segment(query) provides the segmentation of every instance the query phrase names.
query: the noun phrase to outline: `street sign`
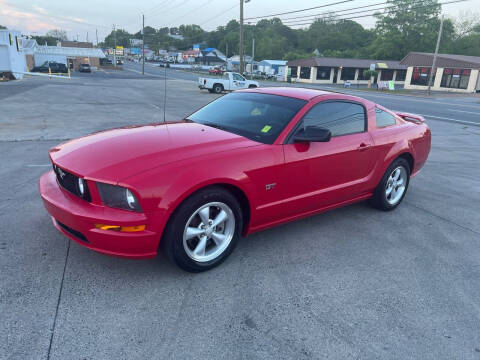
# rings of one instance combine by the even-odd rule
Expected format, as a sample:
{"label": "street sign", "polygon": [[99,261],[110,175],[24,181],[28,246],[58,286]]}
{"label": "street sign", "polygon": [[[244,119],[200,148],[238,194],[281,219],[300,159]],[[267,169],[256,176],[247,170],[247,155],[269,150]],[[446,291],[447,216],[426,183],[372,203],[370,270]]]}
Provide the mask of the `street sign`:
{"label": "street sign", "polygon": [[375,71],[375,65],[373,62],[371,65],[370,63],[370,68],[368,68],[372,71]]}

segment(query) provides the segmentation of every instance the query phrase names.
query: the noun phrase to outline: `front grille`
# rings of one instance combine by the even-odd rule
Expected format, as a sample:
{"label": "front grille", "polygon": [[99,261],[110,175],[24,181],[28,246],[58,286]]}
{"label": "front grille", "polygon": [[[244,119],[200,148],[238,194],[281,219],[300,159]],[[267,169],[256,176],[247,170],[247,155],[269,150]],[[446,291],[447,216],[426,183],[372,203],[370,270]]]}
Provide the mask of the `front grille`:
{"label": "front grille", "polygon": [[56,219],[57,224],[63,229],[70,234],[80,240],[87,243],[89,242],[85,236],[80,232],[73,229],[62,223],[57,220]]}
{"label": "front grille", "polygon": [[78,182],[78,177],[59,167],[54,164],[54,170],[58,182],[64,189],[81,198],[89,202],[92,200],[90,194],[86,180],[84,183],[85,190],[83,196],[80,192]]}

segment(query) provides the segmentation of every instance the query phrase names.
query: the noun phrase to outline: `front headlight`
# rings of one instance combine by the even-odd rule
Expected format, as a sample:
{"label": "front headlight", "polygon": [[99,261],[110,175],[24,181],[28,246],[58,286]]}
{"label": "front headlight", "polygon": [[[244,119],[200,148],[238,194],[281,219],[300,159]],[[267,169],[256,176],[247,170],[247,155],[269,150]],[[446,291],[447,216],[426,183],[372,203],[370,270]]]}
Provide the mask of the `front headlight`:
{"label": "front headlight", "polygon": [[133,192],[126,188],[119,186],[102,183],[97,182],[97,185],[102,202],[107,206],[112,207],[141,212],[142,210],[138,201],[136,197]]}

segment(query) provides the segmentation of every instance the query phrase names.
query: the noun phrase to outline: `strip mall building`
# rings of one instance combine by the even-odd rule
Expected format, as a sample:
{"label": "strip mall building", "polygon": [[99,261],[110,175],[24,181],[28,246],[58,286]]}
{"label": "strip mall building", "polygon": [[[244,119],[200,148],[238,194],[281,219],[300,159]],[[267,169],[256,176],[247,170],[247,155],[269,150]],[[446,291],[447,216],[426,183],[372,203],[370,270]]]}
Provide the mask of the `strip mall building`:
{"label": "strip mall building", "polygon": [[343,84],[348,81],[352,84],[367,84],[369,79],[363,76],[364,71],[368,70],[374,63],[375,69],[378,73],[377,77],[373,79],[373,83],[380,81],[393,81],[397,84],[403,84],[407,73],[407,67],[398,61],[384,60],[360,59],[339,58],[325,57],[312,57],[314,58],[300,59],[287,62],[286,79],[288,75],[296,82],[319,84]]}
{"label": "strip mall building", "polygon": [[[467,93],[480,92],[480,79],[479,75],[480,65],[480,57],[458,55],[438,54],[436,62],[436,67],[432,74],[432,85],[431,89],[437,91],[463,92]],[[407,72],[404,87],[407,89],[415,89],[424,90],[428,88],[428,76],[433,63],[433,54],[427,53],[412,52],[399,62],[407,67]]]}

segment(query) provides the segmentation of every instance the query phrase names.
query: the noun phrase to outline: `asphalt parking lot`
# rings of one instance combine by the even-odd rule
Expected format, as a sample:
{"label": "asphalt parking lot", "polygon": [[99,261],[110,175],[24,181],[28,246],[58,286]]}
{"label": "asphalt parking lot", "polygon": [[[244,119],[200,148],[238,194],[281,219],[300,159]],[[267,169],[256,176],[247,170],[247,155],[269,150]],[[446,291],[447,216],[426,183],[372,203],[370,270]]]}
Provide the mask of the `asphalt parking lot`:
{"label": "asphalt parking lot", "polygon": [[[126,66],[125,71],[75,75],[71,80],[38,78],[0,84],[0,178],[2,233],[0,241],[0,359],[422,359],[480,359],[480,96],[451,97],[440,95],[429,98],[352,91],[393,109],[425,114],[432,131],[432,148],[429,159],[421,173],[412,181],[404,202],[394,212],[380,212],[361,203],[261,232],[242,240],[232,255],[219,267],[202,274],[186,273],[167,262],[162,254],[155,260],[137,261],[103,256],[71,242],[54,228],[39,196],[37,182],[41,174],[49,169],[48,149],[62,141],[104,129],[127,125],[163,121],[163,85],[160,69],[151,70],[144,78],[138,74],[138,66]],[[217,96],[199,90],[189,76],[169,70],[167,78],[167,104],[165,115],[167,121],[184,117]]]}

